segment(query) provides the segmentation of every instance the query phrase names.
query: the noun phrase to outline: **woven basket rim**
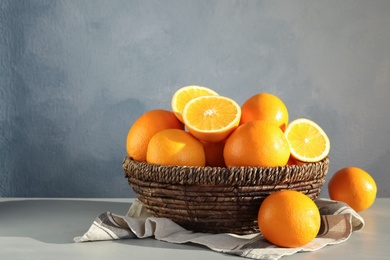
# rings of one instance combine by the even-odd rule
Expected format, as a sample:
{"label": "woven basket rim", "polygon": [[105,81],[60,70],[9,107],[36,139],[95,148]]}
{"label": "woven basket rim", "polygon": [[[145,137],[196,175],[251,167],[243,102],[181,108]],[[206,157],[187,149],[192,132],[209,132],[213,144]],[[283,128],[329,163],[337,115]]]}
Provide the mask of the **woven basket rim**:
{"label": "woven basket rim", "polygon": [[142,162],[136,161],[127,155],[123,161],[123,167],[125,171],[125,177],[137,179],[142,181],[168,184],[183,185],[205,185],[226,186],[237,185],[242,186],[277,185],[283,183],[293,183],[309,181],[316,179],[323,179],[326,175],[329,164],[329,158],[327,157],[320,161],[311,163],[306,163],[302,165],[290,165],[274,167],[213,167],[207,166],[203,167],[191,166],[170,166],[150,164],[146,162]]}
{"label": "woven basket rim", "polygon": [[161,167],[167,169],[181,169],[185,168],[194,169],[230,169],[234,171],[234,170],[247,169],[269,169],[290,168],[294,168],[299,167],[297,168],[308,167],[306,166],[322,163],[326,161],[329,161],[329,157],[325,157],[325,158],[319,161],[315,162],[303,162],[300,164],[296,164],[281,166],[270,167],[254,166],[235,166],[223,167],[201,166],[185,166],[171,165],[151,164],[144,161],[138,161],[129,156],[125,156],[123,162],[127,159],[129,159],[135,162],[140,165],[145,165]]}

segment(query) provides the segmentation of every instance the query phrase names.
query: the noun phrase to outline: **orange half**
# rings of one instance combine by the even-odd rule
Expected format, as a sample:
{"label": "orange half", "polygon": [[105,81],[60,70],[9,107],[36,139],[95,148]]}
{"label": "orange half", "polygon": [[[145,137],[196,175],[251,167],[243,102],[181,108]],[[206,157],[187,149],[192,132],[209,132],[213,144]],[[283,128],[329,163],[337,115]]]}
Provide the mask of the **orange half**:
{"label": "orange half", "polygon": [[187,103],[183,111],[183,117],[184,123],[191,134],[202,141],[211,142],[219,142],[225,140],[234,129],[236,129],[239,124],[241,115],[241,108],[235,101],[229,98],[221,96],[202,96],[193,99]]}
{"label": "orange half", "polygon": [[171,102],[171,106],[173,111],[178,119],[182,122],[184,122],[183,119],[182,115],[185,105],[191,100],[197,97],[203,96],[218,95],[218,93],[211,89],[203,86],[194,85],[190,85],[181,88],[176,91],[173,96]]}
{"label": "orange half", "polygon": [[289,123],[285,131],[285,135],[290,145],[291,155],[296,159],[303,162],[316,162],[321,160],[325,158],[329,154],[330,150],[330,141],[327,135],[323,129],[319,125],[312,121],[308,119],[304,118],[299,118]]}

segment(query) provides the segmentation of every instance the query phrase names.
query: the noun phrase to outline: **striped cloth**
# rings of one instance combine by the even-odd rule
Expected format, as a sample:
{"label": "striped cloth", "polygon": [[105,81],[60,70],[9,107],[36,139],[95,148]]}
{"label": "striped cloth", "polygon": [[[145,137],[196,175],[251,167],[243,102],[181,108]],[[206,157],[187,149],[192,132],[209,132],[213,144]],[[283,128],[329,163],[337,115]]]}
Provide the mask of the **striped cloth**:
{"label": "striped cloth", "polygon": [[144,206],[136,199],[125,216],[116,215],[110,212],[106,212],[97,217],[87,232],[84,235],[73,238],[75,242],[110,240],[154,237],[155,239],[172,243],[193,243],[202,245],[212,250],[223,253],[231,254],[253,259],[268,259],[273,260],[299,252],[310,251],[316,251],[328,245],[337,244],[346,241],[354,231],[361,230],[364,226],[364,221],[362,217],[345,204],[338,202],[325,199],[317,199],[316,202],[321,214],[322,220],[320,231],[318,235],[313,241],[306,245],[298,248],[281,248],[271,244],[264,239],[261,234],[257,234],[240,236],[233,234],[209,234],[193,232],[185,229],[168,219],[162,218],[156,218],[149,215]]}

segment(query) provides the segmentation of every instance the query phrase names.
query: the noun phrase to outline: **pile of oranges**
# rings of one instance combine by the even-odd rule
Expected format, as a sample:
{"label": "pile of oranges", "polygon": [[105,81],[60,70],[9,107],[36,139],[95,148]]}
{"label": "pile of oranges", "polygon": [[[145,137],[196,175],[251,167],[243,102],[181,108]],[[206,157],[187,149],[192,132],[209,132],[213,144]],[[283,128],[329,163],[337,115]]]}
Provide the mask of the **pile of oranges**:
{"label": "pile of oranges", "polygon": [[283,166],[303,162],[314,162],[322,160],[328,155],[330,148],[330,140],[320,126],[308,119],[299,118],[289,123],[288,109],[281,99],[274,95],[267,93],[258,93],[250,97],[240,106],[231,98],[219,95],[216,91],[206,87],[193,85],[180,88],[173,94],[171,102],[172,110],[152,110],[145,113],[134,122],[127,136],[127,152],[134,160],[163,165],[228,167],[235,166],[249,166],[270,167]]}
{"label": "pile of oranges", "polygon": [[[138,161],[161,165],[228,167],[253,166],[258,167],[271,167],[318,162],[327,157],[330,151],[330,141],[324,130],[312,120],[305,118],[299,118],[289,122],[288,108],[279,97],[268,93],[258,93],[251,96],[240,106],[231,98],[219,95],[216,91],[203,86],[191,85],[178,89],[173,95],[171,101],[172,110],[157,109],[146,112],[133,123],[127,135],[126,147],[129,157]],[[260,207],[258,215],[259,229],[268,241],[282,247],[297,247],[307,244],[315,238],[320,228],[321,220],[318,208],[309,197],[298,191],[287,190],[273,193],[266,198]],[[367,172],[355,167],[347,167],[335,173],[328,185],[330,198],[345,202],[358,212],[371,206],[376,196],[376,183]]]}

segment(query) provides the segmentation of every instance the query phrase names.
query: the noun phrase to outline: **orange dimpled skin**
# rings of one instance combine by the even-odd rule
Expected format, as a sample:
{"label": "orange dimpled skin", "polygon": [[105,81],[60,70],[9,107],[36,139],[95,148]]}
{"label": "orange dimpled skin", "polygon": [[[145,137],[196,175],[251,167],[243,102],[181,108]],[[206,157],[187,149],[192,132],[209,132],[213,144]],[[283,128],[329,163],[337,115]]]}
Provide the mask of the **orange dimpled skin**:
{"label": "orange dimpled skin", "polygon": [[249,166],[270,167],[285,166],[289,160],[290,154],[290,148],[282,130],[274,124],[265,121],[257,120],[241,125],[227,138],[224,149],[224,158],[227,166]]}
{"label": "orange dimpled skin", "polygon": [[258,214],[258,222],[259,228],[264,237],[270,242],[278,246],[290,248],[299,247],[307,244],[313,240],[318,234],[321,224],[321,217],[317,206],[308,196],[300,192],[291,190],[284,190],[273,193],[266,198],[261,205]]}
{"label": "orange dimpled skin", "polygon": [[247,99],[241,107],[242,114],[240,124],[256,120],[263,120],[268,121],[277,125],[284,131],[288,123],[289,117],[287,108],[283,101],[278,97],[272,94],[266,93],[259,93],[254,95]]}
{"label": "orange dimpled skin", "polygon": [[146,157],[147,149],[148,144],[153,135],[162,130],[171,128],[178,129],[184,129],[184,124],[179,121],[173,112],[165,110],[158,109],[154,110],[150,110],[142,115],[134,122],[129,131],[127,136],[126,143],[126,148],[128,155],[137,161],[146,161]]}
{"label": "orange dimpled skin", "polygon": [[152,137],[148,145],[147,152],[146,161],[151,164],[155,164],[169,166],[197,166],[202,167],[206,165],[206,159],[202,143],[186,131],[178,129],[167,129],[159,132]]}
{"label": "orange dimpled skin", "polygon": [[344,202],[348,204],[351,208],[358,212],[366,209],[370,207],[374,202],[376,198],[377,188],[375,181],[370,174],[363,170],[357,167],[347,167],[337,171],[331,178],[328,184],[328,192],[331,199]]}

